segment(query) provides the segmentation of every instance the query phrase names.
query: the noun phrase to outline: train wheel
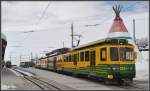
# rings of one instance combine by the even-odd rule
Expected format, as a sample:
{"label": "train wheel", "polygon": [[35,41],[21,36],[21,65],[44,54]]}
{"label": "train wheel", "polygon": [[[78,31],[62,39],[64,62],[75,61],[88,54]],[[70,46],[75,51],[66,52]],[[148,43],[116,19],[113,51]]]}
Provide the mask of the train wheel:
{"label": "train wheel", "polygon": [[125,83],[123,82],[125,81],[120,79],[116,82],[118,82],[118,85],[124,85]]}
{"label": "train wheel", "polygon": [[109,80],[105,80],[104,82],[107,86],[108,84],[109,86],[110,82]]}

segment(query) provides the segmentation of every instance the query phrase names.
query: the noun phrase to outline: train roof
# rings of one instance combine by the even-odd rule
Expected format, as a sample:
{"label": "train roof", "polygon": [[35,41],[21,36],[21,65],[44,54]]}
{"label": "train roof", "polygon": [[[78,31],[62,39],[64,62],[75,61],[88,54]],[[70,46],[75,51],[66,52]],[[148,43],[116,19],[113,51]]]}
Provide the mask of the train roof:
{"label": "train roof", "polygon": [[2,33],[1,34],[1,39],[2,39],[6,41],[7,41],[7,40],[6,36]]}
{"label": "train roof", "polygon": [[56,49],[46,54],[46,56],[53,56],[66,53],[72,50],[70,49],[72,48],[58,48],[60,49]]}
{"label": "train roof", "polygon": [[107,40],[105,39],[100,39],[92,42],[90,42],[86,44],[84,44],[78,47],[72,49],[75,50],[86,47],[94,45],[99,43],[103,43]]}
{"label": "train roof", "polygon": [[[117,38],[113,37],[115,38],[107,38],[101,39],[91,42],[88,43],[75,48],[72,49],[74,50],[78,50],[84,48],[86,48],[92,46],[103,44],[121,44],[119,43],[125,44],[129,44],[127,39],[123,38],[119,37],[121,38],[115,37]],[[123,40],[121,41],[118,42],[118,40]],[[116,41],[117,41],[117,42],[116,42]]]}
{"label": "train roof", "polygon": [[38,58],[40,59],[44,59],[49,57],[46,57],[48,56],[44,57]]}

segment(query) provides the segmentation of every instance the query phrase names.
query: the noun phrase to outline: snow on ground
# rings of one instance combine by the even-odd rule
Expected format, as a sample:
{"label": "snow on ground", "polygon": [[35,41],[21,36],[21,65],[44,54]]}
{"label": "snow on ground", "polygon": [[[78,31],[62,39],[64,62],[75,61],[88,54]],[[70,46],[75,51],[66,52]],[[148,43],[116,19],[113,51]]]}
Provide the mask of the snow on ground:
{"label": "snow on ground", "polygon": [[15,69],[15,70],[24,74],[28,76],[32,76],[34,75],[28,72],[23,71],[18,69]]}
{"label": "snow on ground", "polygon": [[141,52],[138,52],[138,57],[136,61],[136,76],[135,80],[139,80],[144,81],[149,80],[149,51],[145,51]]}
{"label": "snow on ground", "polygon": [[11,71],[17,76],[23,76],[23,75],[17,72],[12,69],[8,69]]}
{"label": "snow on ground", "polygon": [[13,90],[17,87],[16,86],[12,85],[7,85],[1,84],[1,89],[4,90]]}

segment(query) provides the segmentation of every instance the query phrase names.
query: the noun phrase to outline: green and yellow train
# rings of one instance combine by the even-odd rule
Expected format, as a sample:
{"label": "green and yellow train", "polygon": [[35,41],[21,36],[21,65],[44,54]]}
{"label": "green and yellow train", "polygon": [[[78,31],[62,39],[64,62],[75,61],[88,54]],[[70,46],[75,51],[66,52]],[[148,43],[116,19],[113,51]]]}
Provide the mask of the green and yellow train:
{"label": "green and yellow train", "polygon": [[111,39],[108,38],[104,39],[103,39],[92,42],[85,45],[82,45],[78,47],[74,48],[64,48],[55,50],[46,55],[48,56],[44,58],[41,58],[35,62],[35,67],[40,68],[47,69],[59,72],[66,72],[79,75],[83,75],[89,77],[93,77],[106,81],[110,80],[111,81],[116,81],[120,83],[120,82],[125,81],[132,81],[135,76],[136,72],[135,65],[136,53],[134,50],[134,45],[130,44],[127,39],[119,39],[115,38]]}

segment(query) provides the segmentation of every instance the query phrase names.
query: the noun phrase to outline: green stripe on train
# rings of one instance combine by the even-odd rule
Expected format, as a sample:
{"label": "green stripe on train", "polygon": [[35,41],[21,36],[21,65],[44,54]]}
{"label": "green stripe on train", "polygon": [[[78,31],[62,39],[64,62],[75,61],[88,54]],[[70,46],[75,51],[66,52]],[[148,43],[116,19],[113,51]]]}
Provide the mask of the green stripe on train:
{"label": "green stripe on train", "polygon": [[135,74],[135,64],[119,64],[121,65],[115,64],[99,64],[99,65],[92,67],[90,66],[86,67],[72,68],[63,68],[64,71],[69,72],[76,73],[77,74],[92,75],[94,74],[96,76],[101,76],[105,78],[107,78],[107,77],[110,71],[111,72],[112,72],[112,68],[118,67],[121,69],[119,71],[121,76],[125,76],[132,72],[132,74]]}

